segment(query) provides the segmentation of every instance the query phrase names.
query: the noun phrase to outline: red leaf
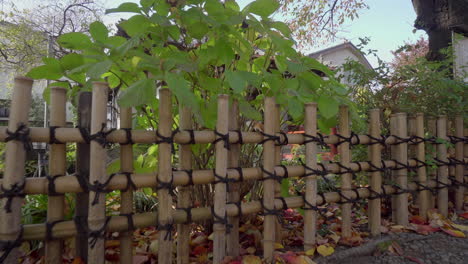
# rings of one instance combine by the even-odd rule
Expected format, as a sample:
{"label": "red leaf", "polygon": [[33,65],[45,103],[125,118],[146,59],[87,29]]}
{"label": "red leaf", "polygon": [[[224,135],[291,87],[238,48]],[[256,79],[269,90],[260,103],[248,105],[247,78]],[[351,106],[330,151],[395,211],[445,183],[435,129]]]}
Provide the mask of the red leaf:
{"label": "red leaf", "polygon": [[418,233],[420,234],[427,235],[431,233],[432,233],[436,232],[440,230],[438,227],[433,227],[429,225],[423,225],[413,224],[414,229],[413,230]]}
{"label": "red leaf", "polygon": [[468,212],[465,212],[465,213],[458,215],[463,218],[468,219]]}
{"label": "red leaf", "polygon": [[427,223],[427,222],[425,219],[418,215],[414,215],[410,218],[410,222],[415,224],[422,225]]}

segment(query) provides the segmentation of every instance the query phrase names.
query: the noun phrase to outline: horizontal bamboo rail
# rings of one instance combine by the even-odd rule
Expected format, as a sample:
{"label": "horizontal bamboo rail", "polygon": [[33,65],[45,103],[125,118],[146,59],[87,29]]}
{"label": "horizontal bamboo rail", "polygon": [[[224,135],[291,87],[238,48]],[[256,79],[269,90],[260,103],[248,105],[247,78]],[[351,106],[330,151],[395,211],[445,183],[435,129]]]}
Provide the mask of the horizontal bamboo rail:
{"label": "horizontal bamboo rail", "polygon": [[[53,238],[64,238],[76,235],[76,227],[74,221],[64,221],[54,225],[51,232]],[[33,224],[24,226],[24,240],[40,240],[45,238],[46,232],[46,224]],[[157,212],[145,213],[136,214],[132,215],[134,227],[140,228],[154,225],[157,220]],[[105,231],[112,232],[118,232],[128,230],[128,218],[124,216],[112,216]],[[211,219],[212,215],[210,208],[193,208],[191,211],[192,221],[197,222],[204,220]],[[262,206],[260,201],[241,203],[241,210],[243,215],[258,213],[263,210]],[[284,198],[289,208],[299,208],[304,206],[304,201],[302,196],[296,196]],[[187,212],[179,210],[172,213],[172,217],[176,225],[187,221]],[[335,203],[341,200],[340,195],[336,192],[330,192],[322,194],[327,203]],[[226,211],[228,216],[239,216],[239,211],[237,205],[227,204]],[[359,194],[360,198],[368,198],[371,194],[368,188],[362,187],[356,189]],[[382,185],[386,194],[390,195],[396,193],[398,189],[389,185]],[[412,183],[408,183],[408,190],[415,191],[419,190],[418,184]],[[275,208],[279,209],[283,208],[283,202],[275,198],[274,204]],[[433,188],[437,186],[437,182],[433,180],[429,180],[427,186]],[[317,205],[322,205],[325,203],[321,195],[317,196]],[[353,199],[357,198],[355,192],[351,192],[349,196]]]}
{"label": "horizontal bamboo rail", "polygon": [[[73,175],[66,175],[68,176],[58,177],[55,181],[55,191],[58,193],[78,193],[83,191],[78,181],[77,176]],[[24,194],[36,194],[47,194],[49,181],[44,177],[38,178],[25,178]],[[129,176],[137,188],[150,187],[157,187],[157,172],[152,173],[133,173]],[[192,175],[194,185],[205,184],[209,184],[215,181],[213,170],[193,170]],[[106,188],[108,191],[117,190],[124,190],[127,186],[127,175],[118,173],[110,181]],[[244,180],[258,180],[262,178],[262,173],[261,168],[256,167],[254,168],[241,168]],[[173,186],[182,186],[187,185],[190,181],[188,173],[184,171],[173,171]],[[285,166],[288,172],[288,177],[300,177],[304,176],[305,172],[304,166],[297,165]],[[353,172],[368,171],[372,171],[373,169],[368,162],[351,162],[349,167]],[[331,173],[340,173],[340,165],[333,163],[323,164],[316,169],[323,172],[323,166]],[[238,169],[228,169],[227,175],[229,179],[238,181],[240,177]],[[386,168],[391,169],[399,166],[392,160],[386,160],[384,163]],[[285,172],[283,166],[276,166],[275,171],[278,176],[285,177]],[[414,159],[409,159],[408,166],[417,166],[418,162]],[[468,162],[468,158],[464,158],[464,162]],[[0,184],[3,182],[0,179]]]}
{"label": "horizontal bamboo rail", "polygon": [[[57,128],[55,131],[55,137],[59,142],[76,143],[85,143],[85,140],[78,128]],[[148,130],[131,130],[131,139],[136,144],[153,144],[161,140],[154,131]],[[30,127],[30,138],[32,142],[50,142],[50,128]],[[216,139],[215,131],[205,131],[193,131],[194,138],[196,144],[206,144],[213,143]],[[112,131],[106,136],[106,140],[110,143],[123,144],[127,143],[127,132],[121,129],[117,129]],[[264,140],[264,136],[259,132],[241,132],[242,142],[245,144],[256,144],[260,143]],[[179,131],[174,134],[174,143],[179,144],[188,144],[191,140],[191,132],[187,131]],[[367,135],[354,135],[351,139],[352,144],[368,145],[376,141]],[[288,144],[303,144],[307,139],[302,133],[297,134],[286,134]],[[337,144],[344,140],[336,135],[323,135],[323,142],[326,144]],[[229,143],[239,143],[239,133],[236,131],[229,131]],[[384,138],[384,144],[391,145],[401,141],[400,139],[390,136]],[[6,134],[7,127],[2,126],[0,129],[0,142],[4,142],[8,135]],[[285,142],[283,133],[276,133],[275,135],[280,138],[281,142]],[[409,139],[412,137],[406,137],[402,139]],[[412,145],[412,142],[407,143]]]}

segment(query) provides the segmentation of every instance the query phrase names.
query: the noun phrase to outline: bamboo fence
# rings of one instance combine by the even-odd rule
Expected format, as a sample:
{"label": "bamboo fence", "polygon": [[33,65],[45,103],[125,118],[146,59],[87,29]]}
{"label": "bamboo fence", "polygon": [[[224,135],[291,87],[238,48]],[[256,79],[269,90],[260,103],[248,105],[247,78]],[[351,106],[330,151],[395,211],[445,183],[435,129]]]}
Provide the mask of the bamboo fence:
{"label": "bamboo fence", "polygon": [[[352,236],[352,204],[367,198],[369,205],[369,229],[372,236],[378,237],[380,233],[382,199],[392,198],[392,218],[397,224],[408,225],[409,212],[408,203],[409,194],[416,194],[420,216],[425,217],[428,209],[437,207],[443,215],[448,216],[449,189],[455,189],[454,202],[456,211],[462,209],[467,179],[466,170],[468,151],[467,133],[461,116],[456,117],[448,127],[446,115],[428,122],[429,136],[424,129],[424,116],[419,113],[408,119],[405,113],[393,114],[390,119],[390,135],[381,135],[381,112],[377,109],[370,110],[368,134],[358,135],[351,131],[348,108],[341,105],[339,113],[339,135],[321,135],[317,130],[317,103],[305,103],[304,133],[281,133],[279,126],[279,108],[274,98],[266,97],[264,108],[264,132],[239,132],[239,106],[226,95],[219,95],[216,131],[193,131],[192,113],[185,107],[179,107],[179,129],[173,132],[172,94],[167,88],[159,90],[159,126],[157,131],[138,130],[132,129],[132,109],[121,108],[120,129],[106,128],[106,107],[109,89],[105,83],[93,83],[91,119],[83,121],[80,125],[90,121],[90,132],[83,127],[65,128],[65,90],[56,87],[51,90],[51,119],[49,128],[28,127],[27,117],[31,99],[32,80],[21,77],[15,79],[9,127],[0,127],[0,142],[7,142],[4,177],[0,181],[0,262],[13,263],[19,258],[18,248],[24,240],[45,240],[47,263],[60,263],[64,238],[77,236],[76,256],[84,256],[89,263],[104,263],[106,232],[120,232],[120,263],[130,263],[132,259],[133,233],[134,228],[153,226],[158,228],[158,263],[172,263],[175,256],[177,263],[189,263],[190,223],[213,219],[213,263],[221,263],[224,257],[239,255],[239,222],[241,215],[260,214],[264,215],[263,236],[263,257],[270,263],[273,259],[276,244],[281,238],[281,227],[278,219],[286,208],[304,208],[304,251],[316,246],[317,219],[326,204],[339,203],[342,209],[342,237]],[[45,142],[50,144],[50,175],[42,178],[24,178],[25,156],[32,142]],[[47,194],[49,198],[47,222],[41,224],[21,225],[21,207],[24,195]],[[158,171],[154,173],[134,173],[132,144],[158,144]],[[89,176],[84,169],[67,176],[65,169],[65,148],[67,143],[79,143],[81,151],[89,149]],[[192,170],[191,144],[215,144],[215,168],[207,170]],[[144,187],[153,187],[158,193],[158,206],[155,212],[135,213],[133,207],[133,193]],[[242,144],[263,144],[263,159],[261,167],[239,168],[239,160]],[[214,184],[214,207],[194,207],[190,198],[192,185]],[[305,145],[305,159],[302,165],[281,166],[281,147],[288,144]],[[257,201],[242,201],[239,191],[239,183],[249,180],[260,180],[263,184],[263,198]],[[74,220],[64,221],[63,195],[67,193],[76,193],[88,199],[87,205],[82,202]],[[284,178],[305,178],[305,192],[291,197],[280,197],[279,184]],[[118,173],[106,174],[106,147],[110,144],[120,144],[121,167]],[[105,192],[121,190],[120,216],[106,216]],[[318,147],[329,144],[338,145],[340,160],[326,164],[317,162]],[[341,184],[331,192],[318,193],[317,182],[329,174],[340,175]],[[355,144],[368,146],[369,159],[365,161],[352,161],[352,148]],[[364,171],[369,178],[369,186],[355,186],[353,176]],[[425,151],[428,144],[437,147],[436,158],[428,160]],[[179,164],[173,164],[173,150],[175,144],[179,145]],[[383,159],[383,149],[391,147],[391,159]],[[435,172],[428,170],[429,165],[438,167]],[[83,237],[89,239],[83,249]],[[386,179],[387,172],[392,172],[391,179]],[[410,172],[414,172],[418,176],[410,178]],[[177,247],[173,242],[177,231]],[[174,197],[174,189],[178,190],[178,196]],[[83,214],[83,208],[88,210],[87,216]],[[447,127],[455,128],[447,133]],[[87,164],[82,159],[78,164]]]}

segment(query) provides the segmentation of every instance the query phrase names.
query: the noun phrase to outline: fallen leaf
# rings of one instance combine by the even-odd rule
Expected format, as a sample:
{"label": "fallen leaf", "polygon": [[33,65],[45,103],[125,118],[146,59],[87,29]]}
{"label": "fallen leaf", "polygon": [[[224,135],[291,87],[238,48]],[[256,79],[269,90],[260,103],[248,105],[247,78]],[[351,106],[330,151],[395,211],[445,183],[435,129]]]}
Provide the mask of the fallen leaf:
{"label": "fallen leaf", "polygon": [[330,255],[334,253],[334,248],[330,246],[324,245],[320,245],[319,247],[318,245],[317,251],[319,254],[325,257]]}
{"label": "fallen leaf", "polygon": [[154,253],[152,254],[157,255],[158,251],[158,240],[153,240],[155,241],[152,241],[149,248],[151,253]]}
{"label": "fallen leaf", "polygon": [[408,220],[412,223],[420,225],[426,224],[427,222],[424,218],[418,215],[414,215]]}
{"label": "fallen leaf", "polygon": [[72,264],[85,264],[85,263],[80,257],[76,257],[73,261]]}
{"label": "fallen leaf", "polygon": [[389,251],[395,254],[395,255],[402,256],[404,252],[400,245],[395,241],[392,241],[391,245],[389,247]]}
{"label": "fallen leaf", "polygon": [[246,250],[246,252],[252,255],[253,254],[256,252],[256,248],[254,247],[248,247]]}
{"label": "fallen leaf", "polygon": [[132,263],[135,264],[141,264],[145,263],[149,260],[149,256],[143,255],[134,255],[132,258]]}
{"label": "fallen leaf", "polygon": [[458,229],[462,231],[468,231],[468,226],[464,225],[454,224],[452,224],[453,227]]}
{"label": "fallen leaf", "polygon": [[245,255],[247,256],[243,256],[242,260],[242,264],[261,264],[262,262],[260,258],[261,257],[250,255]]}
{"label": "fallen leaf", "polygon": [[106,248],[111,247],[118,247],[120,244],[120,240],[106,240],[105,242],[105,246]]}
{"label": "fallen leaf", "polygon": [[463,218],[468,219],[468,212],[465,212],[459,215],[459,216]]}
{"label": "fallen leaf", "polygon": [[441,229],[437,227],[433,227],[429,225],[424,225],[412,224],[410,229],[420,234],[427,235],[431,233],[437,232]]}
{"label": "fallen leaf", "polygon": [[306,251],[305,250],[305,255],[308,256],[313,256],[315,254],[316,248],[314,247],[310,249]]}
{"label": "fallen leaf", "polygon": [[284,246],[280,243],[275,243],[274,245],[275,249],[284,249]]}
{"label": "fallen leaf", "polygon": [[441,230],[450,235],[456,237],[462,238],[466,237],[464,233],[461,231],[452,229],[448,227],[443,228],[442,226]]}

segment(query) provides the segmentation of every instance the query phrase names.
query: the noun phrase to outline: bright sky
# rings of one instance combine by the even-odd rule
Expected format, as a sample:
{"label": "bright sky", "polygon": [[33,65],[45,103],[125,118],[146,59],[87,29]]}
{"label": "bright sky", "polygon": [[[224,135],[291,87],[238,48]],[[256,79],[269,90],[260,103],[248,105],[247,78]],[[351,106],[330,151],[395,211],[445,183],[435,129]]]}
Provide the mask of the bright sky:
{"label": "bright sky", "polygon": [[[369,37],[371,40],[367,48],[377,50],[379,57],[385,61],[391,61],[392,57],[391,51],[395,50],[406,41],[415,41],[426,33],[422,31],[413,32],[413,26],[416,16],[412,5],[411,0],[368,0],[369,9],[361,11],[359,18],[351,22],[346,23],[343,29],[339,36],[355,44],[359,44],[359,38]],[[131,16],[126,14],[111,14],[104,17],[105,24],[113,24],[121,18],[125,18]],[[139,0],[103,0],[107,8],[115,7],[124,2],[139,2]],[[305,53],[319,50],[342,43],[342,38],[336,41],[319,47],[310,48],[301,51]],[[30,0],[18,0],[14,3],[21,7],[26,7],[30,5],[34,5],[34,1]],[[242,8],[253,0],[238,0],[239,4]],[[372,57],[367,57],[373,66],[377,66],[377,60]],[[276,18],[282,20],[281,15]]]}

